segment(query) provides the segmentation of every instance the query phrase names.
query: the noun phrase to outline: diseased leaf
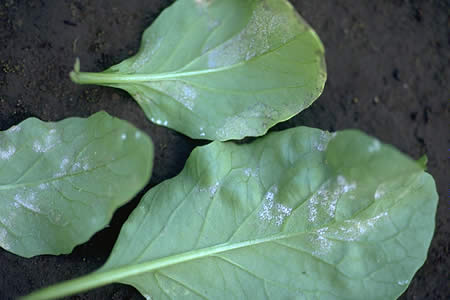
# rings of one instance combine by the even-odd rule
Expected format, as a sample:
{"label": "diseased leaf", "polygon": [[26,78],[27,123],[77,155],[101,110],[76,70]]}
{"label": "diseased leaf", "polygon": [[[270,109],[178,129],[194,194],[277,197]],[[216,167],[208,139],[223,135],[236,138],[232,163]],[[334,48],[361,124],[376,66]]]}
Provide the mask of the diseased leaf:
{"label": "diseased leaf", "polygon": [[75,246],[88,240],[93,234],[107,225],[114,211],[133,197],[149,181],[153,160],[153,147],[149,138],[143,133],[124,121],[112,117],[103,111],[86,119],[71,118],[55,123],[46,123],[34,118],[30,118],[6,131],[0,133],[0,246],[9,251],[22,256],[29,257],[41,254],[54,254],[69,253]]}
{"label": "diseased leaf", "polygon": [[432,177],[423,171],[422,166],[391,147],[356,131],[348,131],[332,134],[315,129],[302,127],[271,134],[248,145],[215,142],[194,150],[181,174],[151,189],[144,197],[123,227],[111,256],[103,268],[91,275],[32,294],[28,299],[42,299],[61,296],[113,282],[120,282],[132,285],[149,299],[394,299],[404,291],[416,271],[424,262],[434,229],[434,219],[438,197]]}
{"label": "diseased leaf", "polygon": [[136,55],[101,73],[89,73],[79,72],[79,62],[70,76],[74,82],[85,84],[96,84],[120,88],[129,92],[144,110],[148,118],[155,123],[174,129],[193,138],[216,140],[240,139],[249,136],[260,136],[277,123],[290,118],[309,106],[322,92],[326,77],[323,47],[317,35],[286,0],[179,0],[161,14],[155,22],[144,33],[140,50]]}

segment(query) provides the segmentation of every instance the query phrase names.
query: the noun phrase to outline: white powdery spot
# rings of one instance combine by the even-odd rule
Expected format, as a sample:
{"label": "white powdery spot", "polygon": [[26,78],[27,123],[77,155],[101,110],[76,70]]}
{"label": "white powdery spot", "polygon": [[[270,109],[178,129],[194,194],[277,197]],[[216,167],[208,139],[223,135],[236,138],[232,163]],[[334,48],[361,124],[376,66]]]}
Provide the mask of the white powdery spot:
{"label": "white powdery spot", "polygon": [[381,218],[389,216],[387,212],[384,212],[374,217],[367,219],[366,222],[367,226],[370,226],[368,227],[373,228],[376,224]]}
{"label": "white powdery spot", "polygon": [[203,137],[207,134],[204,132],[204,128],[202,127],[200,127],[200,136]]}
{"label": "white powdery spot", "polygon": [[214,185],[204,188],[199,189],[200,192],[207,192],[212,199],[216,194],[220,187],[220,182],[216,182]]}
{"label": "white powdery spot", "polygon": [[81,169],[81,165],[80,162],[77,162],[73,164],[71,170],[71,171],[76,172],[80,170]]}
{"label": "white powdery spot", "polygon": [[126,133],[122,133],[121,136],[121,140],[126,140],[127,138],[127,134]]}
{"label": "white powdery spot", "polygon": [[143,40],[145,41],[149,41],[144,44],[146,50],[142,51],[141,50],[141,55],[138,56],[135,61],[132,65],[132,69],[137,70],[141,69],[144,65],[148,63],[149,61],[153,56],[159,49],[161,45],[162,39],[161,37],[157,37],[153,34],[149,39]]}
{"label": "white powdery spot", "polygon": [[163,123],[164,126],[167,126],[168,125],[168,121],[166,119]]}
{"label": "white powdery spot", "polygon": [[292,209],[292,208],[285,206],[279,203],[276,203],[276,210],[277,214],[275,216],[275,224],[278,226],[282,225],[284,222],[285,218],[291,215]]}
{"label": "white powdery spot", "polygon": [[193,99],[194,101],[197,97],[197,91],[192,87],[187,85],[183,85],[182,90],[182,92],[180,96],[177,100],[190,110],[192,111],[194,108],[194,104]]}
{"label": "white powdery spot", "polygon": [[265,195],[263,201],[261,209],[259,213],[259,219],[265,221],[274,222],[278,226],[283,224],[286,217],[290,216],[292,209],[282,204],[275,201],[275,197],[278,192],[278,187],[274,185],[268,191]]}
{"label": "white powdery spot", "polygon": [[41,190],[46,190],[48,188],[49,184],[47,183],[42,183],[38,185],[38,188]]}
{"label": "white powdery spot", "polygon": [[44,153],[50,150],[58,144],[60,143],[60,141],[59,136],[55,133],[57,133],[56,129],[51,129],[49,132],[42,141],[40,140],[35,140],[32,147],[33,151],[39,153]]}
{"label": "white powdery spot", "polygon": [[12,225],[11,219],[16,216],[16,214],[12,215],[13,214],[10,214],[5,217],[4,217],[0,215],[0,222],[3,226],[8,227],[10,228]]}
{"label": "white powdery spot", "polygon": [[13,126],[7,131],[11,133],[16,133],[21,131],[22,128],[19,126]]}
{"label": "white powdery spot", "polygon": [[356,189],[356,184],[355,182],[349,183],[346,180],[344,176],[340,175],[337,177],[337,181],[339,186],[342,190],[341,192],[345,194],[346,193],[355,189]]}
{"label": "white powdery spot", "polygon": [[216,182],[213,186],[209,187],[209,192],[211,197],[214,197],[217,192],[218,188],[219,190],[220,183],[218,182]]}
{"label": "white powdery spot", "polygon": [[409,284],[409,280],[405,280],[401,281],[398,281],[397,284],[403,286]]}
{"label": "white powdery spot", "polygon": [[65,170],[66,169],[69,162],[69,159],[68,158],[64,158],[61,162],[60,164],[60,168],[61,170]]}
{"label": "white powdery spot", "polygon": [[267,105],[263,103],[258,103],[248,107],[240,113],[226,118],[222,126],[216,130],[216,135],[218,139],[222,140],[226,140],[231,138],[236,140],[236,137],[255,136],[259,136],[268,126],[266,122],[260,122],[258,127],[253,122],[249,122],[250,119],[275,119],[279,117],[279,112]]}
{"label": "white powdery spot", "polygon": [[146,294],[143,294],[143,297],[147,300],[152,300],[151,296]]}
{"label": "white powdery spot", "polygon": [[8,160],[15,154],[16,150],[16,148],[12,145],[10,145],[5,149],[0,148],[0,159],[3,160]]}
{"label": "white powdery spot", "polygon": [[[70,160],[67,158],[63,158],[63,159],[60,164],[59,169],[60,167],[60,171],[55,173],[53,176],[53,178],[59,178],[67,175],[67,168],[69,164]],[[72,168],[73,170],[73,167]]]}
{"label": "white powdery spot", "polygon": [[17,193],[14,197],[15,202],[19,204],[23,207],[27,208],[27,209],[36,213],[40,213],[40,209],[37,205],[36,203],[37,201],[35,192],[31,191],[24,190],[22,193]]}
{"label": "white powdery spot", "polygon": [[263,1],[255,6],[251,17],[246,27],[237,35],[209,52],[207,57],[208,61],[208,67],[213,68],[228,66],[241,62],[249,60],[253,58],[264,54],[272,49],[280,47],[284,43],[292,39],[298,34],[297,27],[289,21],[291,19],[284,14],[276,13],[272,10]]}
{"label": "white powdery spot", "polygon": [[368,147],[368,152],[371,153],[379,151],[381,148],[381,144],[378,140],[374,140],[372,144]]}
{"label": "white powdery spot", "polygon": [[316,256],[320,256],[327,255],[331,250],[331,248],[333,244],[325,235],[328,231],[328,227],[324,227],[316,231],[316,236],[311,239],[315,249],[312,254]]}
{"label": "white powdery spot", "polygon": [[155,121],[157,122],[156,123],[159,125],[163,124],[161,123],[163,122],[159,119]]}
{"label": "white powdery spot", "polygon": [[255,169],[250,168],[246,168],[245,170],[244,168],[244,172],[245,176],[250,177],[258,177],[259,170],[258,168],[254,170]]}
{"label": "white powdery spot", "polygon": [[272,186],[266,194],[265,197],[266,200],[273,204],[273,199],[274,201],[275,196],[278,192],[278,190],[277,186]]}
{"label": "white powdery spot", "polygon": [[38,152],[46,152],[44,151],[43,151],[43,147],[40,142],[36,141],[34,142],[32,147],[33,151]]}
{"label": "white powdery spot", "polygon": [[375,200],[377,200],[383,197],[385,193],[385,191],[382,185],[380,185],[375,192],[374,196]]}
{"label": "white powdery spot", "polygon": [[329,142],[334,137],[333,135],[326,132],[321,132],[320,136],[319,137],[316,141],[313,142],[313,145],[317,150],[322,152],[326,150]]}
{"label": "white powdery spot", "polygon": [[184,106],[187,110],[193,111],[195,106],[195,101],[198,96],[198,92],[196,88],[181,81],[169,80],[171,81],[166,81],[152,82],[147,84],[152,88],[156,89],[162,92],[170,97],[177,102]]}
{"label": "white powdery spot", "polygon": [[135,137],[136,139],[140,139],[142,135],[141,132],[137,131],[136,130]]}
{"label": "white powdery spot", "polygon": [[381,219],[388,216],[388,212],[384,212],[376,216],[365,220],[348,220],[344,221],[343,225],[338,228],[335,233],[338,237],[344,240],[349,241],[353,241],[358,240],[365,234],[370,230],[374,228]]}
{"label": "white powdery spot", "polygon": [[314,195],[309,199],[308,206],[309,215],[308,220],[311,222],[316,222],[318,213],[318,208],[319,204],[323,201],[328,201],[328,194],[327,190],[329,185],[328,183],[324,183]]}
{"label": "white powdery spot", "polygon": [[65,176],[68,174],[64,171],[60,172],[58,172],[53,175],[53,178],[60,178]]}
{"label": "white powdery spot", "polygon": [[335,215],[338,200],[345,194],[355,190],[357,186],[355,182],[348,183],[344,176],[340,175],[336,177],[336,181],[333,185],[331,181],[325,182],[318,190],[309,200],[308,205],[308,209],[309,215],[308,220],[313,223],[318,221],[319,216],[334,217]]}

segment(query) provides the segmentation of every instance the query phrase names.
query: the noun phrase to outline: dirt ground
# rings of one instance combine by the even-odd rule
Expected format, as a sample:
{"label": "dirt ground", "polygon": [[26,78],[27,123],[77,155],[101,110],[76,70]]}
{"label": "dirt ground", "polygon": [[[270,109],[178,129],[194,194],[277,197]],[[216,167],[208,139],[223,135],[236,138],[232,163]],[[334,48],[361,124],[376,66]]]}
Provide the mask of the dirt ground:
{"label": "dirt ground", "polygon": [[[448,199],[450,143],[449,124],[450,8],[450,1],[392,0],[331,0],[313,1],[291,1],[316,30],[324,43],[327,51],[328,81],[323,95],[306,111],[286,122],[277,126],[274,130],[303,125],[334,131],[349,128],[357,128],[395,146],[415,159],[426,153],[429,159],[429,171],[435,178],[440,196],[440,202],[436,219],[436,230],[426,263],[417,273],[409,288],[400,299],[448,299],[449,241],[449,203]],[[133,99],[123,91],[102,87],[74,85],[67,77],[76,57],[80,57],[83,71],[100,71],[128,57],[138,49],[140,37],[143,31],[171,1],[108,0],[0,0],[0,130],[4,130],[31,116],[53,121],[72,116],[88,116],[103,109],[113,115],[127,120],[145,131],[152,137],[156,147],[155,169],[148,188],[179,173],[191,150],[204,142],[192,140],[171,130],[151,124]],[[117,212],[109,227],[96,234],[90,241],[77,247],[72,254],[61,256],[41,256],[30,259],[24,259],[0,249],[0,299],[11,299],[50,284],[82,275],[97,269],[106,260],[121,227],[142,194]],[[127,285],[113,284],[69,299],[144,299],[135,289]]]}

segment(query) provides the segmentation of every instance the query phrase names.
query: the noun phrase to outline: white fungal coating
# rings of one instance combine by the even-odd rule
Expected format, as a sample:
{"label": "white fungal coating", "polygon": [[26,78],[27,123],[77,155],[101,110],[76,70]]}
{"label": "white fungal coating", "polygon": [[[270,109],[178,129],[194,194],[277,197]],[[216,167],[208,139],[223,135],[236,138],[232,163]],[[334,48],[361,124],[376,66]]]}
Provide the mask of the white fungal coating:
{"label": "white fungal coating", "polygon": [[372,144],[368,147],[368,152],[371,153],[378,152],[381,148],[381,143],[377,140],[375,139]]}
{"label": "white fungal coating", "polygon": [[0,147],[0,160],[8,160],[16,153],[16,149],[13,145],[9,145],[5,148]]}
{"label": "white fungal coating", "polygon": [[261,209],[259,213],[259,219],[263,221],[268,221],[275,224],[275,225],[280,226],[284,223],[286,217],[291,216],[292,208],[286,206],[274,200],[278,192],[278,187],[275,185],[269,189],[265,195],[263,200]]}
{"label": "white fungal coating", "polygon": [[338,175],[334,182],[330,180],[324,183],[313,196],[309,199],[308,204],[309,215],[308,220],[313,223],[320,221],[318,219],[319,217],[334,218],[338,200],[344,195],[356,189],[357,186],[355,182],[348,183],[344,176]]}

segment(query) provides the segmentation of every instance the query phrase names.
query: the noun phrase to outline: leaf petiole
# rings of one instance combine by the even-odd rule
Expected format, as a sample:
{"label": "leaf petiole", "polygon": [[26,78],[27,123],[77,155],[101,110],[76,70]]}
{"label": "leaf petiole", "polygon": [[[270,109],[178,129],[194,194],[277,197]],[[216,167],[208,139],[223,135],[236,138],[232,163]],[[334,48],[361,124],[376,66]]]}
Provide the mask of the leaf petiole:
{"label": "leaf petiole", "polygon": [[131,74],[115,73],[113,72],[109,73],[101,72],[103,73],[93,72],[80,72],[80,62],[77,57],[74,67],[74,70],[70,72],[70,77],[73,82],[80,84],[107,84],[130,83],[143,82],[167,80],[172,80],[183,77],[195,76],[223,71],[239,66],[241,64],[236,64],[232,66],[219,68],[185,72],[171,72],[155,74]]}

